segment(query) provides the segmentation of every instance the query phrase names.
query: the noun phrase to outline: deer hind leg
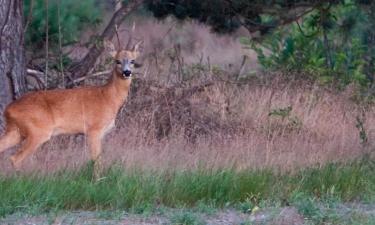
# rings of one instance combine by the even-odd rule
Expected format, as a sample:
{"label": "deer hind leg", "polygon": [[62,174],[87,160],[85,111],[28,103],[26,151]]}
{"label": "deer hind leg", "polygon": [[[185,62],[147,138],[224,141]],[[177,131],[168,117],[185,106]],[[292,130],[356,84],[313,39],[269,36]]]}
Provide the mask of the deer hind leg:
{"label": "deer hind leg", "polygon": [[91,155],[91,159],[94,163],[94,179],[96,179],[100,178],[100,174],[102,169],[101,148],[101,140],[102,136],[101,132],[94,131],[96,132],[90,132],[88,135],[90,151]]}
{"label": "deer hind leg", "polygon": [[17,127],[12,125],[8,125],[5,133],[0,139],[0,153],[17,144],[21,141],[21,136],[19,132]]}
{"label": "deer hind leg", "polygon": [[50,139],[51,133],[49,132],[44,131],[40,132],[33,131],[33,133],[31,133],[27,136],[26,137],[24,142],[18,152],[15,154],[10,158],[15,169],[19,169],[21,162],[28,156],[36,151],[38,147],[48,140]]}

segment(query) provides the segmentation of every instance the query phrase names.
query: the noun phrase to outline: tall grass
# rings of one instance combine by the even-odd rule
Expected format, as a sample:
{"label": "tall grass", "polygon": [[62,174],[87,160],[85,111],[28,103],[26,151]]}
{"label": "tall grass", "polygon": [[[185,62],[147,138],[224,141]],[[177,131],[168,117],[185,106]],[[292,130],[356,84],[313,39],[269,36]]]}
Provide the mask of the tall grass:
{"label": "tall grass", "polygon": [[290,200],[299,193],[318,198],[334,198],[346,201],[354,199],[372,201],[375,190],[375,182],[374,161],[366,161],[362,160],[346,165],[330,164],[322,168],[307,169],[292,175],[279,174],[265,170],[253,171],[237,171],[228,169],[218,170],[192,170],[157,171],[125,170],[118,166],[113,167],[104,172],[102,180],[92,181],[92,165],[88,166],[76,172],[64,171],[48,175],[13,175],[0,177],[0,216],[20,211],[30,211],[43,212],[53,210],[91,210],[114,209],[118,210],[136,208],[154,207],[161,205],[170,207],[189,206],[205,203],[219,207],[238,204],[245,201],[278,200]]}
{"label": "tall grass", "polygon": [[[224,84],[217,82],[206,90],[184,99],[178,97],[179,89],[165,97],[162,91],[149,89],[146,82],[137,85],[124,109],[119,113],[115,129],[108,134],[103,142],[103,160],[106,167],[110,166],[115,160],[127,168],[140,167],[153,170],[176,169],[196,169],[203,166],[209,169],[214,168],[258,169],[269,168],[286,171],[333,162],[343,162],[360,157],[374,149],[375,127],[374,105],[364,107],[350,99],[353,94],[350,90],[338,93],[309,85],[292,85],[277,79],[271,83],[263,85],[251,84],[240,86]],[[23,162],[22,171],[57,171],[63,168],[79,168],[90,158],[87,143],[83,137],[59,136],[49,141],[31,157]],[[12,174],[13,170],[8,159],[12,150],[0,154],[0,174]],[[163,128],[167,134],[163,137],[157,138]],[[282,89],[281,85],[288,85]]]}

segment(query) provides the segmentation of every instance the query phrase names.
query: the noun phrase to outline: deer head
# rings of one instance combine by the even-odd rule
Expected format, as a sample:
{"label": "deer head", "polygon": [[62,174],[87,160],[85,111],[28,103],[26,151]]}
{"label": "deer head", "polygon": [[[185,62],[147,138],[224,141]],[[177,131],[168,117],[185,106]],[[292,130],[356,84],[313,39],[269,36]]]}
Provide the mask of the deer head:
{"label": "deer head", "polygon": [[112,42],[108,41],[105,44],[111,57],[114,59],[115,67],[115,72],[123,79],[127,79],[132,77],[133,73],[133,69],[142,66],[141,64],[136,62],[136,60],[140,54],[140,45],[141,45],[143,41],[139,41],[132,49],[122,49],[116,50]]}

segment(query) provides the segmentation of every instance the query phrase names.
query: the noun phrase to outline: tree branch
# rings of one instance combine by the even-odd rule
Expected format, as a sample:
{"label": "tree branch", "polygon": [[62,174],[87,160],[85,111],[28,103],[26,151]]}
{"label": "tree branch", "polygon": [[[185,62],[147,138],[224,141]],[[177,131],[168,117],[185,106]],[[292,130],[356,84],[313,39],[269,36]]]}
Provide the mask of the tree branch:
{"label": "tree branch", "polygon": [[[140,6],[143,2],[143,0],[134,0],[129,3],[125,5],[123,4],[115,13],[105,29],[98,39],[102,42],[99,44],[94,44],[84,58],[78,63],[74,65],[68,69],[72,74],[72,79],[77,79],[82,77],[86,75],[94,66],[98,57],[99,57],[104,50],[104,47],[102,43],[103,40],[110,40],[114,37],[115,33],[115,29],[116,25],[119,26],[122,21],[133,11]],[[72,80],[69,82],[73,82]]]}
{"label": "tree branch", "polygon": [[33,14],[32,16],[33,12],[34,0],[30,0],[29,11],[28,10],[28,15],[26,19],[26,21],[24,27],[24,32],[23,30],[24,34],[26,32],[28,27],[32,20]]}

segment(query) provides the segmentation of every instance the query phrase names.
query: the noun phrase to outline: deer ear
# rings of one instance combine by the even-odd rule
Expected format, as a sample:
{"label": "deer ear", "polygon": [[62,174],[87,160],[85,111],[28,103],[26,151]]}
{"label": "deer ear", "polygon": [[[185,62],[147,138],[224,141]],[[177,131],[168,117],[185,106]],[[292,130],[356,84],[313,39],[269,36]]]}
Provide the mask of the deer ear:
{"label": "deer ear", "polygon": [[138,42],[137,42],[134,46],[132,50],[133,51],[139,52],[140,46],[143,42],[143,40],[142,40]]}
{"label": "deer ear", "polygon": [[103,44],[104,44],[104,48],[107,53],[108,54],[114,58],[115,57],[117,52],[114,45],[111,41],[107,40],[105,40]]}

